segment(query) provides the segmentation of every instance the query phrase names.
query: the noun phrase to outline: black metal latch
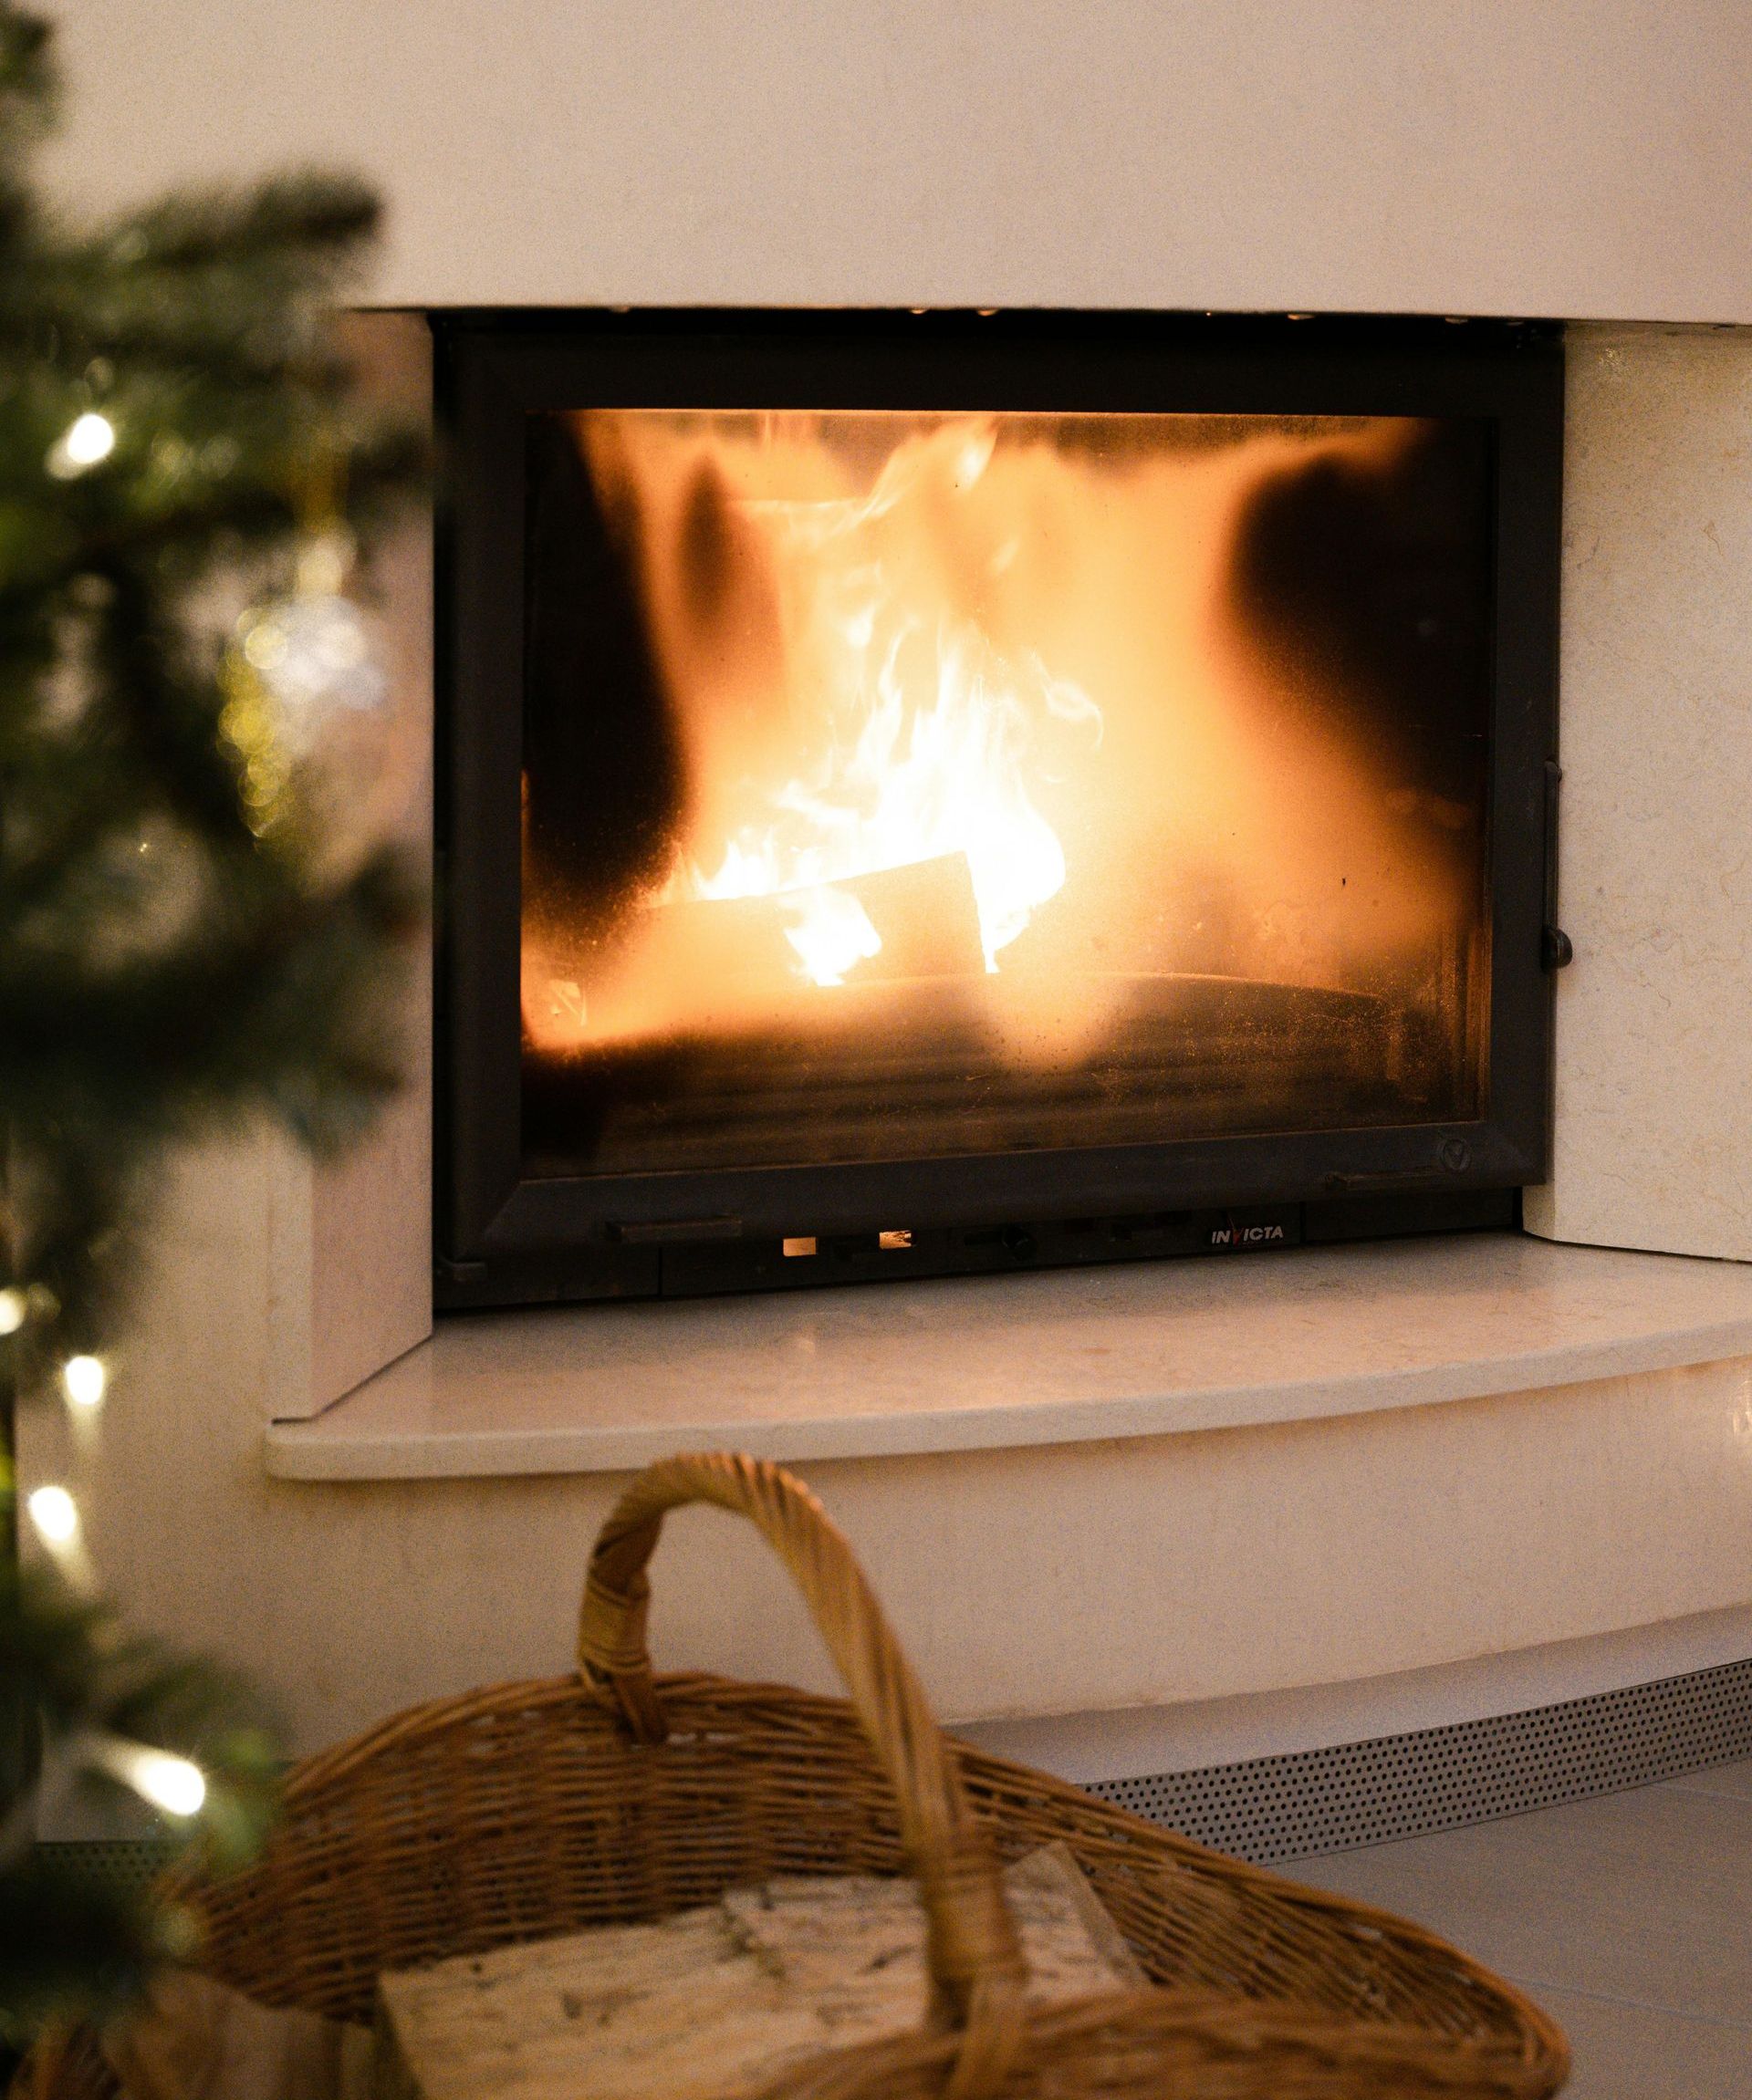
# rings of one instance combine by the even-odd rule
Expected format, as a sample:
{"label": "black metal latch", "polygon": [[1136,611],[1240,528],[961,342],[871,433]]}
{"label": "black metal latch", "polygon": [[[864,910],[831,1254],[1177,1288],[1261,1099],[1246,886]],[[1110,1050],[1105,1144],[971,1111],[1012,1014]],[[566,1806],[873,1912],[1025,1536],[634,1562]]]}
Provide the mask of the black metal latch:
{"label": "black metal latch", "polygon": [[1544,909],[1541,939],[1541,968],[1553,972],[1569,965],[1574,958],[1573,943],[1558,923],[1559,832],[1559,797],[1563,768],[1553,759],[1545,763],[1544,848],[1545,865]]}

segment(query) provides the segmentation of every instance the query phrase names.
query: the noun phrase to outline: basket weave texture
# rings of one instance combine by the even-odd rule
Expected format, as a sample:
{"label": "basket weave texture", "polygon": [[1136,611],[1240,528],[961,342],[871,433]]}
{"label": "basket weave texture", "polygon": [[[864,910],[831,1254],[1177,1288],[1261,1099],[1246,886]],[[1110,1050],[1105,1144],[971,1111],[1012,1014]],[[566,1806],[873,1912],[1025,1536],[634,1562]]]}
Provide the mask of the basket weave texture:
{"label": "basket weave texture", "polygon": [[[945,1740],[848,1547],[807,1488],[768,1463],[718,1454],[663,1461],[634,1481],[598,1540],[580,1618],[579,1676],[507,1684],[411,1710],[301,1766],[288,1785],[287,1818],[262,1860],[239,1876],[185,1889],[205,1924],[203,1968],[260,2001],[369,2020],[378,1972],[590,1926],[650,1921],[778,1874],[915,1874],[925,1905],[935,2006],[921,2033],[817,2059],[780,2078],[774,2100],[1543,2100],[1563,2083],[1569,2057],[1561,2033],[1514,1989],[1422,1928],[1228,1859],[1030,1769]],[[697,1674],[652,1676],[645,1651],[646,1565],[667,1508],[710,1501],[755,1521],[797,1580],[852,1696],[848,1701]],[[1068,1845],[1152,1983],[1048,2012],[1025,2007],[1023,1967],[999,1884],[999,1865],[1058,1839]],[[89,2044],[69,2050],[38,2088],[61,2100],[99,2100],[108,2078]]]}

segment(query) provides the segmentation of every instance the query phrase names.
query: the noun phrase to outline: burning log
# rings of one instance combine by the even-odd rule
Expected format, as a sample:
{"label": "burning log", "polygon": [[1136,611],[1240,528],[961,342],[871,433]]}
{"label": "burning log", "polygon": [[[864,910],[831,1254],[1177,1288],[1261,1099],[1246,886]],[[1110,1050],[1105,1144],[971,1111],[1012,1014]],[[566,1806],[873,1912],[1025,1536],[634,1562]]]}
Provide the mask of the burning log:
{"label": "burning log", "polygon": [[581,1037],[662,1033],[672,1026],[771,1012],[839,985],[983,977],[986,960],[971,872],[965,855],[955,854],[840,881],[757,897],[680,900],[653,907],[641,916],[619,969],[600,968],[563,987],[579,1014]]}
{"label": "burning log", "polygon": [[882,944],[858,972],[860,982],[981,975],[986,968],[980,921],[969,864],[964,854],[955,853],[864,876],[838,886],[857,899]]}

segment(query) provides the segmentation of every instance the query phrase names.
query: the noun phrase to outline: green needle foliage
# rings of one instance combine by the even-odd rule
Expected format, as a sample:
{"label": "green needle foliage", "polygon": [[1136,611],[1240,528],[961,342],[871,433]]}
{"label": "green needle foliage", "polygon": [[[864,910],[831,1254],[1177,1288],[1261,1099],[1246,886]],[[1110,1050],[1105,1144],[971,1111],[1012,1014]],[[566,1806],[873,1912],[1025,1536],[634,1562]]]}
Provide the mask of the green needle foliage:
{"label": "green needle foliage", "polygon": [[[376,227],[374,200],[351,182],[308,175],[233,194],[171,198],[95,232],[62,224],[32,186],[30,152],[51,126],[57,95],[47,25],[0,0],[0,1395],[53,1402],[62,1363],[104,1347],[120,1321],[167,1147],[218,1128],[271,1117],[318,1149],[345,1143],[395,1085],[394,1003],[423,904],[393,853],[337,854],[273,697],[237,644],[237,614],[311,587],[335,596],[357,544],[420,477],[419,438],[363,408],[323,323],[355,277]],[[157,1900],[128,1896],[32,1845],[33,1804],[50,1793],[116,1791],[115,1744],[158,1745],[198,1761],[208,1780],[205,1805],[179,1832],[219,1858],[246,1851],[268,1810],[275,1749],[243,1689],[134,1637],[64,1573],[0,1550],[0,2038],[18,2046],[46,2022],[112,2010],[178,1940],[179,1922]],[[16,1520],[8,1470],[0,1471],[0,1518]],[[317,548],[325,582],[300,573]]]}
{"label": "green needle foliage", "polygon": [[[216,1870],[248,1858],[272,1821],[279,1758],[276,1740],[248,1687],[203,1663],[171,1655],[155,1643],[128,1634],[104,1603],[80,1596],[50,1571],[34,1566],[0,1582],[0,1669],[15,1719],[34,1719],[42,1752],[28,1787],[14,1784],[7,1809],[21,1825],[34,1805],[78,1804],[97,1813],[138,1804],[119,1775],[92,1758],[93,1746],[104,1743],[165,1749],[198,1762],[207,1780],[206,1802],[178,1835]],[[191,1925],[182,1911],[137,1880],[113,1878],[81,1863],[77,1847],[36,1847],[26,1826],[6,1833],[0,1875],[0,2045],[21,2050],[43,2026],[117,2011],[142,1988],[156,1962],[192,1951]]]}

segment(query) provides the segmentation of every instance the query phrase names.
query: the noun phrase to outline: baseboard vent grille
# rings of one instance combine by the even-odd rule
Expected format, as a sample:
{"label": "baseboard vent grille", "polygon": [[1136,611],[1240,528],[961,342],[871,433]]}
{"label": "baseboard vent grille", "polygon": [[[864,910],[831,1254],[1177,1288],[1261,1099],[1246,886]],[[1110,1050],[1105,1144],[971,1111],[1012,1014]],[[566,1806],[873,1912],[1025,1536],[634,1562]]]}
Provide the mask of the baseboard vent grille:
{"label": "baseboard vent grille", "polygon": [[1607,1793],[1752,1757],[1752,1659],[1533,1710],[1361,1742],[1168,1774],[1091,1783],[1088,1791],[1234,1856],[1267,1863],[1384,1843]]}
{"label": "baseboard vent grille", "polygon": [[[1090,1783],[1087,1791],[1224,1851],[1263,1864],[1379,1844],[1603,1794],[1752,1757],[1752,1659],[1529,1710],[1356,1743],[1157,1776]],[[141,1887],[170,1860],[171,1847],[148,1840],[57,1844],[109,1879]]]}

